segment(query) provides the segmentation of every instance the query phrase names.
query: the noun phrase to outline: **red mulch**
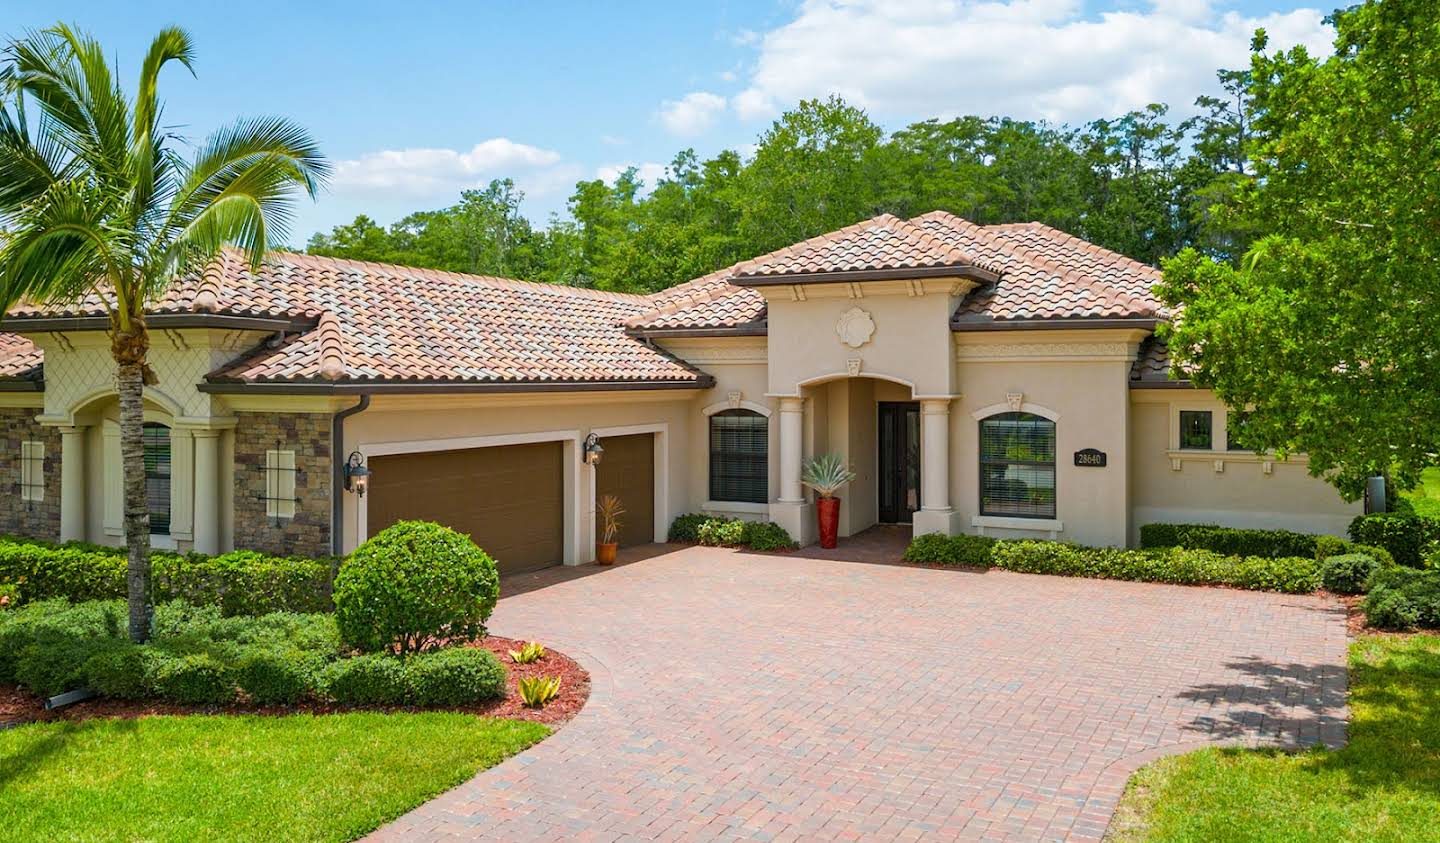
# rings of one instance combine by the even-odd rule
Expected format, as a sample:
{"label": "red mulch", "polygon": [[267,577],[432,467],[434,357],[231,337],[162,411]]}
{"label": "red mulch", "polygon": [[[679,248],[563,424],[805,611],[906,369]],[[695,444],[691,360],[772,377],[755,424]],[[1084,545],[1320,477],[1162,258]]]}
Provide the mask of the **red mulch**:
{"label": "red mulch", "polygon": [[[513,663],[507,651],[518,650],[523,641],[491,636],[476,644],[492,651],[506,667],[509,676],[507,696],[502,700],[448,709],[483,716],[528,720],[558,726],[572,719],[586,703],[590,692],[589,674],[570,657],[547,647],[546,655],[537,662],[522,665]],[[75,721],[96,718],[136,718],[161,715],[215,714],[255,714],[275,716],[302,713],[320,714],[358,710],[416,711],[407,707],[350,707],[316,703],[304,703],[292,706],[264,706],[242,703],[223,706],[189,706],[163,702],[98,699],[77,703],[56,711],[44,711],[43,699],[26,690],[10,685],[0,685],[0,727],[38,721],[70,720]],[[518,679],[522,677],[558,675],[563,679],[559,695],[539,710],[523,706],[518,691]]]}

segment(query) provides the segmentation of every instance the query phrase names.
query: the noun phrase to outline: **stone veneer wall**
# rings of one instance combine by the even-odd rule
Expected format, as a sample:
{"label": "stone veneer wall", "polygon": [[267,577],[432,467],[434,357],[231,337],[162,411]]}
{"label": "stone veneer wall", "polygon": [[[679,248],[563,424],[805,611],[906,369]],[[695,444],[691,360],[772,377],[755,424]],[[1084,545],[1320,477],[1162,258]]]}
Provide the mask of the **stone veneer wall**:
{"label": "stone veneer wall", "polygon": [[[311,413],[270,413],[238,412],[234,438],[234,544],[237,549],[249,549],[278,555],[327,556],[330,552],[330,492],[331,462],[330,415]],[[267,450],[293,450],[296,456],[296,510],[294,519],[267,518],[265,494],[266,484],[265,458]]]}
{"label": "stone veneer wall", "polygon": [[[38,409],[0,408],[0,533],[50,540],[58,540],[60,523],[61,477],[61,438],[57,428],[40,426],[35,420]],[[44,443],[44,488],[42,501],[24,501],[21,495],[21,444],[25,441],[40,441]]]}

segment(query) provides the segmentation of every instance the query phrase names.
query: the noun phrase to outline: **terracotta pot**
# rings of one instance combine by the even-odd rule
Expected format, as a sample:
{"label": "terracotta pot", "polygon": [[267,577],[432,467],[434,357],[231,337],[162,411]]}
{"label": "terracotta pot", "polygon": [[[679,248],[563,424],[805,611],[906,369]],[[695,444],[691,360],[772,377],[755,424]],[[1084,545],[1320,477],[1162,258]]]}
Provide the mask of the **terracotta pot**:
{"label": "terracotta pot", "polygon": [[819,532],[819,541],[822,548],[831,549],[837,547],[838,535],[838,523],[841,501],[837,496],[828,498],[819,498],[816,503]]}
{"label": "terracotta pot", "polygon": [[618,543],[597,543],[596,550],[596,560],[599,565],[610,565],[615,563]]}

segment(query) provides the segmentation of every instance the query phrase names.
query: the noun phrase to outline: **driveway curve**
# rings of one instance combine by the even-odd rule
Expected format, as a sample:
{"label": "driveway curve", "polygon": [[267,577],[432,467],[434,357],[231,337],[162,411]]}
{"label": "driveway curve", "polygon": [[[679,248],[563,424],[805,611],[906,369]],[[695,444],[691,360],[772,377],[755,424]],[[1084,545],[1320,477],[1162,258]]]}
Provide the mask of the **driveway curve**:
{"label": "driveway curve", "polygon": [[591,670],[595,685],[587,708],[558,734],[380,829],[374,839],[623,840],[1099,839],[1132,770],[1154,757],[1210,741],[1298,745],[1345,740],[1346,630],[1340,605],[1318,597],[874,564],[807,553],[764,555],[712,548],[656,546],[644,559],[612,568],[554,569],[507,580],[490,628],[497,634],[546,642],[572,654]]}

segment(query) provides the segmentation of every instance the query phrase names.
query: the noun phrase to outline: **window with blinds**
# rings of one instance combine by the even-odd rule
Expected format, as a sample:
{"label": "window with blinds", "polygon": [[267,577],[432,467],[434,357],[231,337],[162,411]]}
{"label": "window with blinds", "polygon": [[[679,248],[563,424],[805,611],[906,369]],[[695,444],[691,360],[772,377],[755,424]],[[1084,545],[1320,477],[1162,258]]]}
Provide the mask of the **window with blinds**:
{"label": "window with blinds", "polygon": [[143,428],[144,457],[147,501],[149,512],[151,535],[169,535],[171,518],[171,449],[170,430],[166,425],[155,423],[146,423]]}
{"label": "window with blinds", "polygon": [[768,497],[768,419],[759,413],[742,409],[730,409],[710,416],[710,499],[714,501],[765,503]]}
{"label": "window with blinds", "polygon": [[1053,519],[1056,515],[1056,470],[1055,466],[1056,430],[1054,422],[1036,415],[1016,412],[992,416],[980,421],[980,439],[981,515]]}

